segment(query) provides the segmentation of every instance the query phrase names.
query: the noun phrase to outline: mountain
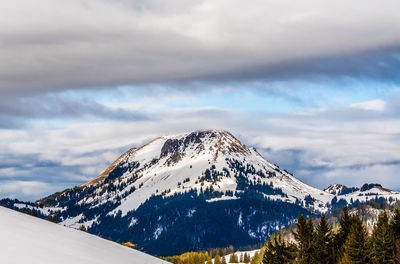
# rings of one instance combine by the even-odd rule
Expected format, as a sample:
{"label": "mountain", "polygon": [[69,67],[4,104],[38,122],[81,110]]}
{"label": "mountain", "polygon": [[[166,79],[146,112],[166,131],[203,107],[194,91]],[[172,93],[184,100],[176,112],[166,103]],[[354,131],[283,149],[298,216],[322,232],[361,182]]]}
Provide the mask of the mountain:
{"label": "mountain", "polygon": [[352,187],[350,188],[344,185],[340,184],[333,184],[328,187],[324,189],[324,191],[334,195],[341,195],[353,192],[359,189]]}
{"label": "mountain", "polygon": [[[243,192],[248,185],[262,187],[250,187],[256,189],[263,188],[262,192],[264,196],[272,200],[279,200],[292,203],[301,202],[313,209],[320,211],[326,211],[326,205],[333,197],[329,194],[305,184],[277,166],[267,161],[254,149],[249,149],[228,132],[224,131],[200,131],[187,134],[158,138],[139,148],[131,149],[117,159],[98,177],[80,186],[81,189],[97,189],[78,200],[82,204],[96,205],[111,201],[120,200],[120,204],[112,211],[113,215],[120,210],[124,216],[131,211],[136,209],[153,195],[160,195],[169,196],[193,190],[209,189],[223,194],[206,201],[213,201],[239,198],[234,192]],[[39,201],[40,204],[52,204],[60,207],[63,193],[53,201],[52,197],[46,198]]]}
{"label": "mountain", "polygon": [[56,263],[63,264],[76,263],[89,264],[93,263],[100,264],[119,263],[162,264],[167,262],[138,251],[78,230],[58,225],[45,220],[17,212],[0,206],[0,247],[2,251],[0,255],[0,263],[16,264],[25,263],[35,263],[39,264]]}
{"label": "mountain", "polygon": [[400,193],[383,187],[379,184],[365,184],[359,188],[355,187],[349,187],[339,184],[334,184],[323,190],[334,195],[335,196],[331,203],[331,209],[335,203],[339,203],[340,205],[349,204],[360,203],[364,203],[371,200],[384,201],[391,203],[391,204],[400,200]]}
{"label": "mountain", "polygon": [[359,189],[336,185],[329,188],[325,191],[309,186],[265,159],[253,148],[248,148],[227,131],[208,130],[170,136],[160,137],[139,148],[132,148],[118,158],[102,173],[96,178],[82,185],[56,193],[37,201],[34,205],[7,201],[15,207],[31,210],[36,206],[40,213],[55,215],[61,224],[77,228],[83,224],[92,233],[121,242],[132,241],[140,249],[155,255],[169,256],[189,251],[211,248],[233,246],[237,247],[264,242],[270,234],[283,227],[293,223],[299,213],[306,215],[317,214],[351,203],[379,198],[397,200],[400,194],[375,185],[367,185]]}
{"label": "mountain", "polygon": [[[242,191],[243,187],[247,185],[264,185],[265,196],[273,200],[280,200],[293,203],[307,200],[308,196],[313,197],[306,203],[313,209],[321,211],[327,210],[325,204],[331,200],[332,196],[320,190],[305,184],[277,166],[265,160],[254,148],[250,149],[244,145],[231,134],[225,131],[200,131],[192,133],[174,136],[160,137],[141,147],[131,149],[116,160],[98,177],[79,187],[94,187],[104,190],[105,185],[112,182],[124,195],[117,191],[114,195],[99,195],[83,198],[82,203],[104,202],[104,199],[113,200],[118,196],[124,196],[120,205],[114,211],[121,210],[123,215],[132,210],[136,209],[151,196],[161,193],[167,196],[187,192],[189,188],[198,190],[209,188],[223,193],[228,192]],[[217,198],[221,200],[238,198],[228,194]],[[46,198],[38,202],[45,204],[50,200]]]}
{"label": "mountain", "polygon": [[204,249],[213,247],[240,246],[262,242],[275,230],[292,222],[300,212],[307,215],[312,211],[327,211],[327,204],[332,200],[333,195],[312,187],[302,182],[277,166],[267,161],[254,149],[248,148],[228,132],[211,130],[177,135],[160,137],[139,148],[132,148],[122,155],[114,162],[98,177],[80,186],[60,192],[39,200],[37,204],[47,207],[59,208],[57,215],[62,224],[77,227],[84,224],[89,232],[120,241],[131,241],[147,252],[158,255],[170,255],[192,250]]}

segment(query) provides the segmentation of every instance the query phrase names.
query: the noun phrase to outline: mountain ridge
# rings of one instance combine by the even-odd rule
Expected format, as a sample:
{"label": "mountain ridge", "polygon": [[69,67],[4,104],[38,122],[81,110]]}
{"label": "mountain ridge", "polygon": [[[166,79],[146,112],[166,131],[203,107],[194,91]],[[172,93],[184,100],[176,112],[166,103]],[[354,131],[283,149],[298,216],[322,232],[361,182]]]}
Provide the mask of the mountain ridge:
{"label": "mountain ridge", "polygon": [[[147,170],[152,172],[144,176],[143,185],[135,184],[135,191],[145,186],[150,181],[154,181],[156,177],[161,177],[158,185],[167,178],[173,169],[176,174],[186,174],[183,178],[176,175],[173,176],[180,179],[174,181],[166,187],[151,189],[151,194],[171,190],[171,194],[178,192],[182,192],[182,188],[175,188],[171,185],[181,185],[183,189],[188,188],[200,189],[200,185],[206,188],[211,186],[216,189],[235,191],[237,183],[230,177],[221,177],[211,184],[208,178],[204,181],[204,177],[209,178],[208,171],[212,168],[221,171],[228,171],[232,174],[226,159],[240,159],[245,164],[250,162],[258,171],[254,171],[255,175],[263,173],[272,180],[267,183],[277,184],[277,187],[290,189],[291,194],[286,200],[294,203],[298,199],[303,199],[311,193],[319,200],[313,204],[316,210],[324,210],[324,204],[332,199],[330,195],[299,180],[263,158],[256,150],[248,148],[227,131],[206,130],[176,135],[159,137],[139,148],[132,148],[122,155],[115,161],[98,177],[82,185],[89,186],[103,183],[108,180],[120,177],[128,178]],[[129,169],[135,171],[130,175],[124,175]],[[155,169],[154,163],[162,163]],[[122,211],[133,209],[141,204],[137,205]],[[44,203],[42,198],[38,203]],[[190,182],[184,182],[189,178]],[[255,162],[259,166],[253,165]],[[181,168],[186,165],[186,169]]]}
{"label": "mountain ridge", "polygon": [[254,244],[265,241],[270,234],[294,221],[299,213],[306,215],[325,213],[344,205],[381,198],[393,202],[400,198],[400,194],[374,184],[366,185],[362,188],[349,188],[343,185],[335,185],[326,191],[308,185],[264,158],[253,148],[249,148],[227,131],[221,130],[206,130],[159,137],[140,147],[130,149],[119,157],[97,177],[79,186],[56,193],[37,201],[37,205],[51,209],[62,224],[78,228],[83,225],[92,233],[111,238],[117,241],[132,241],[142,249],[156,255],[171,255],[193,250],[198,250],[216,247],[239,246]]}

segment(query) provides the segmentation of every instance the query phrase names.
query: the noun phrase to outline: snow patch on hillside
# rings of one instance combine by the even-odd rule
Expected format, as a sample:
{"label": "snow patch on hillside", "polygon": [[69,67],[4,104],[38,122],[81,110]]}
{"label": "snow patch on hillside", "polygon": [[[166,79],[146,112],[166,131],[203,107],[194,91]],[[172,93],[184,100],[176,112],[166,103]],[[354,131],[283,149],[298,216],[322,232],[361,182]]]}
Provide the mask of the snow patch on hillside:
{"label": "snow patch on hillside", "polygon": [[52,263],[65,264],[107,264],[111,263],[116,264],[154,264],[169,263],[141,252],[78,230],[61,226],[50,222],[15,211],[0,206],[0,246],[1,250],[0,259],[0,263],[15,264],[25,263],[40,264],[48,264]]}
{"label": "snow patch on hillside", "polygon": [[14,203],[14,206],[19,209],[27,208],[25,209],[27,209],[39,211],[42,214],[47,216],[52,213],[59,212],[65,210],[65,208],[55,207],[36,207],[23,203]]}

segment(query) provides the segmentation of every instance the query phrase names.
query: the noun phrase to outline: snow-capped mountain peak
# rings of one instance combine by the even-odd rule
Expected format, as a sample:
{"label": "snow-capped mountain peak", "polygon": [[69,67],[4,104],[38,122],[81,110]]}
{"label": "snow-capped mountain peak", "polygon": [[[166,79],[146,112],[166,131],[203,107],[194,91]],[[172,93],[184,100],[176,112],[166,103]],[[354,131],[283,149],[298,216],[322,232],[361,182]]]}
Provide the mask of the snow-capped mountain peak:
{"label": "snow-capped mountain peak", "polygon": [[346,186],[341,184],[333,184],[328,187],[324,189],[324,191],[330,193],[334,195],[339,195],[344,191],[350,189]]}
{"label": "snow-capped mountain peak", "polygon": [[[234,193],[240,193],[251,187],[246,185],[261,185],[265,189],[264,196],[269,199],[301,204],[319,211],[326,211],[326,204],[334,197],[330,194],[309,186],[266,160],[254,149],[249,149],[229,132],[221,130],[207,130],[175,135],[158,137],[144,146],[130,149],[115,161],[98,177],[84,184],[80,188],[84,189],[90,187],[91,191],[79,200],[78,204],[100,204],[109,201],[120,201],[120,205],[114,209],[112,213],[121,211],[123,215],[130,211],[134,210],[152,196],[157,195],[167,196],[192,190],[202,190],[211,189],[221,193],[220,199],[234,199],[238,198]],[[47,200],[41,200],[42,204]]]}
{"label": "snow-capped mountain peak", "polygon": [[[36,203],[47,207],[61,208],[57,213],[62,224],[75,227],[85,225],[89,231],[106,237],[111,236],[119,238],[128,236],[146,249],[158,254],[175,254],[183,251],[176,252],[170,241],[185,240],[188,247],[185,251],[201,248],[196,241],[202,241],[203,248],[226,246],[238,239],[233,236],[226,245],[212,243],[206,237],[226,236],[218,222],[221,218],[226,219],[230,229],[241,235],[243,245],[264,241],[266,237],[281,226],[291,223],[299,213],[326,212],[330,209],[358,201],[363,202],[377,198],[396,200],[400,198],[400,194],[383,188],[379,185],[366,185],[359,189],[336,184],[322,190],[310,186],[265,159],[253,148],[248,148],[229,132],[216,130],[207,130],[175,135],[161,136],[140,147],[132,148],[118,158],[98,177],[80,186],[60,192],[40,200]],[[210,225],[209,217],[215,218],[211,229],[204,229],[204,225]],[[178,233],[186,234],[190,232],[191,236],[179,237]],[[191,229],[192,223],[199,229]],[[161,246],[161,241],[169,241]],[[194,223],[192,219],[201,219]],[[176,223],[187,223],[182,226]]]}
{"label": "snow-capped mountain peak", "polygon": [[207,156],[207,159],[211,159],[215,161],[219,155],[236,154],[248,155],[252,152],[230,133],[223,130],[207,130],[203,131],[197,131],[190,133],[164,136],[157,138],[146,144],[138,148],[132,148],[118,158],[102,173],[96,178],[84,184],[86,186],[98,183],[107,178],[112,171],[120,164],[139,161],[143,164],[145,163],[163,161],[163,165],[171,166],[179,162],[184,158],[189,156],[193,158],[198,155]]}
{"label": "snow-capped mountain peak", "polygon": [[[114,209],[114,213],[121,209],[123,214],[135,209],[152,196],[160,193],[167,195],[184,192],[190,189],[195,189],[199,190],[209,188],[223,193],[241,191],[239,182],[245,181],[249,183],[257,182],[261,184],[272,186],[270,194],[265,194],[267,198],[292,202],[303,202],[317,210],[324,210],[325,204],[332,199],[331,195],[303,183],[288,173],[267,161],[257,152],[253,149],[249,149],[230,133],[226,131],[207,130],[209,131],[200,131],[179,135],[160,137],[139,148],[129,150],[101,174],[102,181],[113,180],[115,185],[129,184],[120,192],[124,194],[134,187],[134,192],[121,200],[121,205]],[[235,199],[235,196],[227,197],[223,194],[220,199]],[[304,202],[308,196],[313,197],[308,202]],[[82,202],[93,201],[90,199]]]}

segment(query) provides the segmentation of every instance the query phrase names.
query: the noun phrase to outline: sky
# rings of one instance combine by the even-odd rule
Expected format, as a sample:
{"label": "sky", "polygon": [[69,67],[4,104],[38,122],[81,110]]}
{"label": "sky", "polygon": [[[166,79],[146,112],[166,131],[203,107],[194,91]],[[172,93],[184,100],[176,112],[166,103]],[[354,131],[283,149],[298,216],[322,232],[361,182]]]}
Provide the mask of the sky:
{"label": "sky", "polygon": [[60,190],[81,184],[98,175],[114,160],[131,147],[138,147],[158,136],[204,129],[227,129],[249,147],[255,147],[267,159],[292,173],[305,182],[320,189],[336,183],[357,187],[365,183],[376,183],[400,191],[399,173],[400,167],[400,21],[398,0],[320,0],[282,1],[259,0],[249,1],[229,0],[145,0],[42,0],[40,6],[35,0],[4,0],[0,5],[0,196],[32,201]]}

